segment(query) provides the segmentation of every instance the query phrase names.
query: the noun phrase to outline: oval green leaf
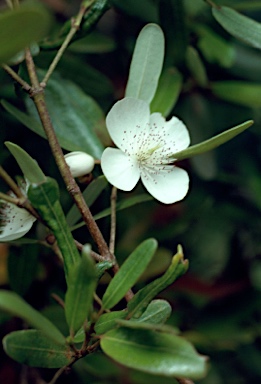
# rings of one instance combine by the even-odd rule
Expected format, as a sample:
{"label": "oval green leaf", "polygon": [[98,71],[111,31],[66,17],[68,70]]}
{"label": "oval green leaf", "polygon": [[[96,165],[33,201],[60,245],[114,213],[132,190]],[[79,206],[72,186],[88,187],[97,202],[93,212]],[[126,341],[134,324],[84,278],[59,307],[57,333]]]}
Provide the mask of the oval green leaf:
{"label": "oval green leaf", "polygon": [[[92,1],[86,0],[88,9],[84,16],[83,21],[74,35],[71,41],[77,40],[89,34],[92,29],[93,29],[95,25],[103,15],[109,8],[109,0],[100,0]],[[56,49],[60,48],[71,28],[72,23],[70,18],[63,25],[61,29],[57,31],[57,35],[55,37],[51,36],[51,40],[45,39],[42,43],[40,48],[48,50]],[[81,1],[81,5],[83,8],[85,1]],[[75,19],[77,16],[75,14]]]}
{"label": "oval green leaf", "polygon": [[141,31],[137,39],[131,63],[128,81],[126,88],[125,97],[131,97],[143,100],[150,103],[155,94],[162,68],[164,56],[164,36],[160,27],[155,24],[147,24]]}
{"label": "oval green leaf", "polygon": [[102,299],[103,304],[103,308],[109,309],[116,305],[124,296],[131,287],[136,283],[138,279],[146,269],[154,254],[157,248],[157,241],[154,239],[147,239],[138,246],[125,261],[117,273],[113,278],[107,288]]}
{"label": "oval green leaf", "polygon": [[105,333],[114,328],[117,326],[116,320],[120,319],[124,319],[127,315],[127,311],[125,310],[121,310],[123,311],[115,311],[103,314],[99,318],[95,325],[95,330],[96,334],[100,335]]}
{"label": "oval green leaf", "polygon": [[73,265],[80,260],[80,256],[72,235],[66,221],[59,199],[59,189],[57,181],[47,176],[45,182],[30,184],[28,191],[28,197],[33,206],[38,212],[47,225],[52,231],[56,239],[64,260],[64,266],[66,278],[68,277],[68,272]]}
{"label": "oval green leaf", "polygon": [[0,310],[21,318],[27,322],[27,323],[41,331],[46,336],[50,339],[60,344],[65,344],[65,339],[61,332],[46,318],[41,314],[33,308],[20,297],[16,294],[10,291],[0,290]]}
{"label": "oval green leaf", "polygon": [[213,149],[221,145],[230,140],[248,128],[254,123],[252,119],[243,123],[224,132],[198,144],[192,146],[182,151],[176,153],[171,156],[175,159],[179,160],[188,158],[204,153]]}
{"label": "oval green leaf", "polygon": [[[86,203],[89,207],[90,207],[99,196],[108,184],[108,182],[104,176],[100,176],[95,179],[95,180],[91,182],[88,186],[83,192],[83,196]],[[78,209],[74,204],[66,216],[66,219],[69,226],[71,226],[75,224],[82,217]]]}
{"label": "oval green leaf", "polygon": [[16,54],[27,46],[34,42],[36,42],[43,37],[47,33],[50,22],[50,17],[44,8],[36,5],[22,5],[11,11],[6,11],[0,14],[0,44],[1,48],[0,55],[0,64],[5,62],[12,58]]}
{"label": "oval green leaf", "polygon": [[[118,211],[129,208],[137,204],[144,202],[153,200],[152,196],[149,195],[144,193],[139,195],[128,198],[121,201],[116,204],[116,211]],[[95,221],[96,220],[109,216],[111,213],[111,208],[106,208],[100,212],[95,215],[94,216]],[[79,228],[85,225],[85,224],[86,223],[82,222],[73,227],[72,230],[78,229]]]}
{"label": "oval green leaf", "polygon": [[253,20],[248,17],[241,14],[231,8],[223,6],[212,7],[212,12],[214,17],[219,24],[228,32],[233,36],[244,42],[249,45],[256,48],[261,49],[261,24]]}
{"label": "oval green leaf", "polygon": [[85,250],[82,254],[82,258],[79,263],[75,264],[70,268],[67,281],[68,287],[65,297],[65,311],[66,319],[70,329],[71,336],[73,336],[81,327],[89,315],[93,300],[93,296],[97,282],[97,272],[94,263],[90,256],[90,248],[84,247]]}
{"label": "oval green leaf", "polygon": [[39,183],[43,182],[47,179],[36,161],[25,151],[19,146],[13,143],[9,142],[5,142],[5,144],[11,153],[15,158],[25,177],[30,183]]}
{"label": "oval green leaf", "polygon": [[190,46],[188,46],[186,53],[186,61],[188,68],[196,81],[200,86],[205,87],[207,86],[208,82],[208,80],[206,70],[202,61],[197,51],[194,47]]}
{"label": "oval green leaf", "polygon": [[9,251],[8,260],[8,272],[9,284],[11,289],[22,296],[27,292],[37,273],[39,265],[38,266],[39,252],[40,252],[38,244],[23,244],[23,247],[10,247]]}
{"label": "oval green leaf", "polygon": [[131,368],[157,375],[162,375],[170,377],[183,377],[195,379],[202,378],[206,372],[206,358],[198,354],[195,350],[192,345],[182,338],[171,334],[158,333],[150,330],[145,329],[141,330],[121,327],[123,328],[112,330],[101,337],[101,348],[107,355],[119,363]]}
{"label": "oval green leaf", "polygon": [[228,80],[226,81],[215,82],[211,84],[211,87],[213,94],[220,98],[229,102],[235,103],[241,105],[252,108],[261,108],[261,83],[253,83],[245,81],[238,81]]}
{"label": "oval green leaf", "polygon": [[196,31],[199,35],[198,46],[202,53],[205,57],[208,62],[212,63],[216,63],[226,68],[230,68],[234,63],[236,59],[236,50],[234,46],[229,42],[224,39],[209,28],[205,26],[201,25],[196,27]]}
{"label": "oval green leaf", "polygon": [[59,368],[68,364],[73,360],[73,353],[70,348],[63,345],[57,344],[47,338],[45,334],[36,330],[24,330],[22,331],[15,331],[5,336],[3,340],[3,346],[6,353],[15,360],[20,363],[35,367],[52,368]]}
{"label": "oval green leaf", "polygon": [[170,304],[166,301],[165,300],[157,299],[158,300],[153,300],[148,306],[142,315],[137,319],[134,320],[137,322],[156,324],[164,324],[170,316],[172,311]]}
{"label": "oval green leaf", "polygon": [[[56,133],[61,146],[71,151],[83,151],[99,159],[104,148],[97,136],[97,132],[105,125],[104,115],[97,103],[83,92],[80,87],[68,80],[63,79],[55,72],[48,82],[48,85],[45,90],[46,103]],[[39,122],[39,117],[33,102],[28,96],[26,103],[29,115]],[[44,77],[44,71],[37,71],[40,77]]]}
{"label": "oval green leaf", "polygon": [[175,281],[179,277],[187,271],[188,265],[188,261],[184,259],[182,247],[179,244],[178,248],[177,253],[173,256],[171,264],[165,273],[160,277],[156,279],[137,292],[134,296],[128,303],[128,317],[138,318],[142,315],[144,311],[155,296]]}
{"label": "oval green leaf", "polygon": [[68,48],[69,52],[82,53],[102,53],[114,51],[116,47],[115,40],[111,37],[105,35],[100,32],[96,31],[93,31],[92,33],[81,39],[71,44]]}
{"label": "oval green leaf", "polygon": [[[127,199],[125,199],[121,201],[116,204],[116,211],[117,211],[129,208],[137,204],[152,200],[152,197],[148,194],[139,194],[141,195],[134,196]],[[111,214],[111,208],[108,208],[94,215],[94,219],[97,220],[105,217]]]}
{"label": "oval green leaf", "polygon": [[171,67],[163,71],[159,80],[159,81],[156,93],[151,103],[150,109],[151,113],[156,112],[160,112],[163,116],[167,116],[171,111],[174,107],[178,99],[182,86],[182,76],[176,68]]}

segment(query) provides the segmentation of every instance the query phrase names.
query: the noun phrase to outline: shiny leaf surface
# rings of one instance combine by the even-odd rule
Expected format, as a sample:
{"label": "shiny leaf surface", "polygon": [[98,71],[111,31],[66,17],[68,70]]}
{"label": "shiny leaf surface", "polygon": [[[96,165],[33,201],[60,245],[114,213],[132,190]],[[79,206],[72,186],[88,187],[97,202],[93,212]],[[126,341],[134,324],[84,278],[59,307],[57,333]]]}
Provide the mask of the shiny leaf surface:
{"label": "shiny leaf surface", "polygon": [[140,330],[121,327],[121,328],[110,331],[101,337],[101,347],[105,353],[119,363],[131,368],[158,375],[177,377],[185,377],[194,379],[203,377],[206,371],[206,359],[202,356],[198,355],[194,348],[186,341],[178,336],[156,332],[149,330]]}

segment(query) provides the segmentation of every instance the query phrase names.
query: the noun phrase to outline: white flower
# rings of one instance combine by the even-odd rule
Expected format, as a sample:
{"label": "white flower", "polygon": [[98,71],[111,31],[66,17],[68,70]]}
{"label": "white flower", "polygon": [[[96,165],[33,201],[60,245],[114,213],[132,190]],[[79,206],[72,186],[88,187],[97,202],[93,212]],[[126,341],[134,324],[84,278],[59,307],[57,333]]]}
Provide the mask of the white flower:
{"label": "white flower", "polygon": [[17,207],[17,206],[8,202],[1,200],[2,208],[1,206],[0,215],[1,226],[0,231],[1,231],[0,236],[0,242],[5,242],[14,240],[24,236],[31,228],[36,218],[29,213],[26,209]]}
{"label": "white flower", "polygon": [[189,179],[187,172],[173,165],[174,160],[169,158],[169,156],[175,157],[175,153],[187,148],[190,142],[189,135],[186,126],[176,117],[172,117],[167,123],[160,113],[154,113],[150,115],[149,105],[144,101],[132,98],[125,98],[115,104],[107,115],[106,122],[109,133],[112,139],[119,149],[113,148],[106,148],[102,155],[101,162],[101,166],[104,174],[110,183],[119,189],[126,191],[133,190],[140,177],[147,191],[155,198],[161,202],[167,204],[171,204],[184,198],[188,191]]}
{"label": "white flower", "polygon": [[74,177],[78,177],[83,176],[89,173],[93,170],[95,162],[93,157],[86,153],[78,151],[77,151],[66,154],[65,157],[64,155],[67,165],[68,165],[73,176]]}

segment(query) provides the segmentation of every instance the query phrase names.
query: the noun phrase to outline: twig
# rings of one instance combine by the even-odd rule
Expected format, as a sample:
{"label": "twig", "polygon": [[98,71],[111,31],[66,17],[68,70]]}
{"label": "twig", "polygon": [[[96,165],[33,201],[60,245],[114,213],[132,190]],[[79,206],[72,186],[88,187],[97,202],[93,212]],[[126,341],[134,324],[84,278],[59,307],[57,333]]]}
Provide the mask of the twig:
{"label": "twig", "polygon": [[69,368],[79,359],[75,358],[72,361],[72,362],[65,366],[60,368],[55,374],[52,379],[48,384],[55,384],[59,377]]}
{"label": "twig", "polygon": [[[91,250],[90,253],[91,257],[95,260],[99,262],[104,261],[104,257],[95,252]],[[76,240],[74,240],[77,247],[79,251],[82,251],[83,247],[83,244],[82,244]]]}
{"label": "twig", "polygon": [[17,198],[12,197],[12,196],[1,193],[1,198],[6,201],[16,205],[21,208],[25,208],[27,210],[34,216],[39,220],[42,222],[42,221],[35,209],[32,206],[26,197],[18,186],[15,182],[4,169],[0,164],[0,176],[10,188],[12,191],[17,197]]}
{"label": "twig", "polygon": [[15,182],[4,169],[1,165],[0,167],[0,176],[10,188],[13,192],[18,198],[23,198],[24,196],[22,192],[18,186]]}
{"label": "twig", "polygon": [[57,294],[53,293],[52,292],[51,296],[63,309],[65,308],[65,304],[64,302]]}
{"label": "twig", "polygon": [[2,66],[5,71],[18,83],[20,84],[25,91],[29,92],[31,88],[31,86],[25,81],[9,66],[5,64],[2,65]]}
{"label": "twig", "polygon": [[205,2],[209,4],[211,6],[217,9],[220,9],[220,6],[216,4],[211,0],[205,0]]}
{"label": "twig", "polygon": [[78,30],[82,21],[83,18],[87,10],[92,4],[95,0],[90,0],[87,5],[82,5],[76,18],[72,19],[72,23],[71,28],[63,43],[57,53],[48,69],[48,70],[44,78],[41,82],[41,86],[45,87],[51,75],[55,69],[63,54],[66,49],[71,41],[73,37]]}
{"label": "twig", "polygon": [[55,133],[47,108],[44,96],[43,88],[40,85],[30,50],[26,48],[26,62],[29,75],[32,85],[31,97],[35,104],[45,132],[54,158],[66,185],[67,189],[79,210],[88,228],[90,233],[98,247],[100,253],[104,260],[109,260],[115,262],[115,257],[111,254],[107,245],[84,199],[79,187],[72,176],[69,168],[64,158],[64,156]]}
{"label": "twig", "polygon": [[116,226],[116,208],[117,192],[117,188],[113,186],[112,188],[111,197],[111,225],[110,238],[109,249],[111,253],[114,253],[115,247]]}
{"label": "twig", "polygon": [[0,193],[0,199],[15,205],[18,205],[19,201],[19,198],[13,197],[9,195],[5,194],[1,192]]}
{"label": "twig", "polygon": [[32,215],[42,222],[43,222],[38,214],[35,210],[31,205],[24,194],[21,198],[14,197],[4,193],[0,192],[0,199],[17,206],[20,208],[24,208],[25,209]]}

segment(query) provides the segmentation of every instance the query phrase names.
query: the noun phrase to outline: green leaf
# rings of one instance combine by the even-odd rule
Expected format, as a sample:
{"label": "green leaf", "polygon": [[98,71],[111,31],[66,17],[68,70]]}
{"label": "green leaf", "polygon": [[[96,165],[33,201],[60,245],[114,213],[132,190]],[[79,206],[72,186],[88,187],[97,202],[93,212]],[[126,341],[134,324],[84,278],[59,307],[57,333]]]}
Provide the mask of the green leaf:
{"label": "green leaf", "polygon": [[11,289],[18,293],[18,294],[23,295],[27,292],[31,284],[35,277],[37,270],[38,264],[39,246],[31,244],[25,245],[25,244],[21,247],[11,247],[9,250],[8,261],[8,276],[9,282]]}
{"label": "green leaf", "polygon": [[92,33],[85,37],[75,42],[69,46],[68,51],[74,52],[77,53],[104,53],[113,51],[116,47],[115,41],[114,39],[103,34],[97,31],[93,31]]}
{"label": "green leaf", "polygon": [[239,13],[231,8],[223,6],[219,6],[217,7],[212,7],[212,12],[214,17],[219,24],[228,32],[233,36],[244,42],[249,45],[256,48],[261,49],[261,24]]}
{"label": "green leaf", "polygon": [[[215,122],[213,119],[213,115],[210,106],[211,102],[201,93],[195,92],[185,99],[182,106],[182,115],[186,117],[186,123],[190,130],[189,130],[191,141],[191,145],[202,142],[215,133],[214,126]],[[191,158],[191,164],[197,175],[206,180],[214,179],[217,175],[217,159],[216,161],[217,153],[214,151],[210,151]]]}
{"label": "green leaf", "polygon": [[[97,148],[93,150],[92,149],[88,152],[89,147],[89,143],[86,143],[88,133],[85,126],[83,125],[80,126],[81,120],[84,116],[79,115],[78,126],[74,128],[73,133],[72,131],[68,137],[68,132],[64,136],[64,126],[57,123],[54,127],[59,143],[63,149],[70,151],[84,151],[90,154],[94,151],[97,152]],[[31,109],[32,116],[21,111],[5,100],[1,100],[1,104],[6,110],[20,121],[24,125],[32,131],[45,139],[46,139],[46,135],[36,113]],[[97,131],[104,130],[102,127],[104,119],[100,115],[101,119],[98,123],[98,113],[97,115],[97,121],[92,123],[97,126]],[[87,122],[87,127],[90,127],[91,121],[92,119],[89,115],[89,122]],[[81,130],[73,137],[72,137],[78,127]],[[90,98],[84,94],[83,102]],[[96,146],[95,142],[99,139],[95,138],[94,141],[94,147]],[[85,139],[80,135],[86,135]],[[101,145],[99,142],[98,144],[99,148]],[[69,121],[70,125],[73,121]],[[93,145],[92,140],[90,145]],[[89,102],[92,104],[92,101]],[[100,124],[99,126],[96,124]]]}
{"label": "green leaf", "polygon": [[[134,196],[130,198],[122,200],[116,204],[116,211],[119,211],[133,206],[140,203],[152,200],[154,199],[149,195],[147,194],[139,194],[141,195]],[[94,219],[96,220],[109,216],[111,213],[111,208],[108,208],[94,215]],[[77,229],[85,225],[85,224],[86,223],[82,222],[72,227],[72,231]]]}
{"label": "green leaf", "polygon": [[128,81],[126,88],[125,97],[131,97],[143,100],[150,103],[154,96],[158,84],[158,80],[161,73],[164,56],[164,36],[160,27],[155,24],[147,24],[141,31],[137,39],[131,63]]}
{"label": "green leaf", "polygon": [[186,62],[189,69],[194,78],[199,85],[203,87],[207,87],[208,81],[206,70],[200,57],[197,51],[192,46],[188,46],[186,53]]}
{"label": "green leaf", "polygon": [[88,317],[92,306],[93,296],[97,283],[97,275],[95,266],[90,256],[90,247],[85,245],[82,255],[82,259],[76,264],[71,267],[69,271],[67,283],[68,283],[68,288],[65,297],[65,311],[66,319],[70,329],[71,336],[73,336],[80,328]]}
{"label": "green leaf", "polygon": [[85,326],[83,328],[82,326],[72,338],[70,335],[69,340],[72,341],[74,343],[83,343],[86,337]]}
{"label": "green leaf", "polygon": [[138,319],[133,319],[137,322],[156,324],[164,324],[170,316],[172,311],[170,304],[166,301],[161,299],[157,299],[150,302],[150,303],[146,309],[143,313]]}
{"label": "green leaf", "polygon": [[107,355],[119,363],[125,366],[156,375],[163,375],[169,377],[183,377],[195,379],[202,378],[206,373],[206,361],[205,357],[198,355],[192,345],[182,338],[175,335],[160,333],[149,330],[140,330],[121,327],[121,328],[110,331],[101,337],[101,348]]}
{"label": "green leaf", "polygon": [[179,160],[188,158],[204,153],[213,149],[221,145],[230,140],[248,128],[254,123],[252,119],[243,123],[209,139],[198,144],[192,146],[186,149],[176,153],[171,156],[172,157]]}
{"label": "green leaf", "polygon": [[[46,136],[41,124],[39,120],[36,119],[21,111],[11,104],[4,100],[1,100],[1,104],[5,110],[9,112],[12,115],[17,118],[18,122],[19,121],[28,128],[35,133],[46,139]],[[66,148],[61,145],[65,150]],[[61,144],[61,141],[59,140],[60,144]]]}
{"label": "green leaf", "polygon": [[[8,62],[9,66],[12,65],[17,65],[21,63],[25,60],[26,53],[25,50],[19,52],[11,58]],[[32,43],[29,45],[29,49],[33,57],[39,54],[40,52],[39,45],[36,43]]]}
{"label": "green leaf", "polygon": [[176,335],[179,332],[178,329],[172,327],[168,325],[160,324],[155,324],[147,322],[139,322],[134,319],[129,320],[121,319],[117,319],[116,322],[118,326],[122,326],[127,328],[143,330],[149,330],[162,332]]}
{"label": "green leaf", "polygon": [[30,44],[37,41],[43,37],[44,37],[47,32],[50,22],[50,17],[44,8],[36,5],[22,5],[11,11],[5,11],[0,14],[0,44],[1,48],[0,57],[0,64],[5,62],[12,58],[16,54]]}
{"label": "green leaf", "polygon": [[153,2],[150,0],[141,0],[143,1],[137,0],[126,1],[118,0],[111,0],[112,4],[117,8],[118,8],[126,14],[138,19],[142,21],[143,22],[156,22],[158,19],[158,9],[157,4]]}
{"label": "green leaf", "polygon": [[[127,199],[125,199],[121,201],[116,204],[116,211],[117,211],[129,208],[137,204],[148,201],[152,200],[152,198],[150,195],[146,194],[139,194],[141,195],[134,196]],[[97,220],[105,217],[111,214],[111,208],[109,208],[102,211],[95,215],[94,214],[94,219]]]}
{"label": "green leaf", "polygon": [[52,231],[56,239],[64,260],[64,264],[66,279],[68,276],[68,272],[73,265],[80,260],[80,256],[71,233],[67,224],[59,199],[59,188],[57,183],[54,179],[47,177],[45,182],[38,184],[31,184],[28,191],[28,197],[33,206]]}
{"label": "green leaf", "polygon": [[261,83],[255,83],[240,81],[226,80],[228,81],[221,81],[212,83],[211,86],[212,92],[218,97],[229,102],[231,102],[242,105],[252,108],[261,108]]}
{"label": "green leaf", "polygon": [[[85,14],[82,22],[77,32],[73,37],[71,41],[73,41],[83,37],[89,34],[91,29],[93,29],[95,25],[103,15],[109,8],[109,0],[97,0],[92,2],[92,4],[88,3],[88,10]],[[47,49],[47,50],[51,49],[60,48],[71,28],[71,19],[66,21],[62,28],[58,33],[57,38],[56,36],[50,40],[46,39],[42,42],[41,47],[43,49]]]}
{"label": "green leaf", "polygon": [[159,80],[159,81],[156,93],[151,103],[150,107],[151,113],[156,112],[160,112],[163,116],[167,116],[171,111],[174,107],[178,99],[182,86],[182,76],[176,68],[171,67],[163,71]]}
{"label": "green leaf", "polygon": [[[97,178],[89,184],[87,188],[83,191],[83,196],[86,203],[89,207],[91,206],[108,184],[107,180],[104,176],[100,176]],[[66,219],[69,226],[73,225],[82,217],[78,209],[74,204],[66,216]]]}
{"label": "green leaf", "polygon": [[167,66],[175,65],[180,67],[183,63],[188,43],[188,30],[187,25],[186,14],[184,8],[184,1],[176,0],[161,0],[159,3],[159,12],[160,24],[162,27],[165,36],[166,44],[165,43],[166,49],[165,62]]}
{"label": "green leaf", "polygon": [[125,261],[117,273],[113,278],[107,288],[102,299],[103,304],[103,308],[109,309],[116,305],[124,296],[133,285],[134,285],[145,270],[152,258],[155,252],[157,247],[157,243],[155,239],[147,239],[140,244],[131,254]]}
{"label": "green leaf", "polygon": [[43,182],[47,179],[36,161],[25,151],[22,148],[15,144],[10,142],[5,142],[5,144],[11,153],[15,158],[25,177],[30,183],[39,183]]}
{"label": "green leaf", "polygon": [[[87,384],[95,384],[95,380],[97,384],[111,384],[116,381],[112,380],[120,376],[122,368],[113,363],[111,359],[102,352],[96,353],[91,353],[82,359],[79,360],[74,366],[73,370],[77,372],[77,376],[81,378],[80,382]],[[93,383],[93,379],[88,379],[90,376],[95,378]]]}
{"label": "green leaf", "polygon": [[[47,107],[56,133],[61,146],[66,149],[72,151],[82,151],[88,153],[96,158],[100,158],[104,148],[98,138],[96,132],[105,126],[105,122],[103,112],[95,101],[84,93],[79,87],[69,80],[62,79],[57,73],[53,73],[48,82],[48,86],[45,90],[45,95]],[[26,102],[29,115],[39,122],[39,117],[33,102],[28,96]],[[37,72],[40,77],[44,77],[45,71],[38,70]]]}
{"label": "green leaf", "polygon": [[234,63],[236,59],[236,51],[234,46],[218,35],[214,33],[211,29],[205,26],[201,26],[196,27],[196,31],[199,35],[198,46],[201,51],[207,60],[211,63],[216,63],[226,68],[230,68]]}
{"label": "green leaf", "polygon": [[4,290],[0,290],[0,310],[21,318],[29,324],[34,327],[41,331],[50,339],[60,344],[65,344],[65,339],[61,332],[46,318],[33,308],[20,297],[16,293]]}
{"label": "green leaf", "polygon": [[113,264],[113,262],[109,261],[102,261],[104,262],[99,262],[95,264],[96,272],[96,273],[98,280],[100,279],[105,272],[106,271],[111,268],[112,268]]}
{"label": "green leaf", "polygon": [[117,325],[116,320],[120,319],[124,319],[127,315],[127,311],[125,310],[121,310],[123,311],[115,311],[103,314],[99,318],[95,325],[95,330],[96,334],[100,335],[116,327]]}
{"label": "green leaf", "polygon": [[233,4],[233,7],[238,10],[243,11],[257,11],[261,9],[261,1],[256,0],[250,1],[252,0],[244,0],[246,1],[241,1],[243,2]]}
{"label": "green leaf", "polygon": [[[65,52],[59,63],[59,68],[58,66],[59,73],[63,78],[68,79],[72,81],[79,86],[80,86],[84,93],[92,97],[96,100],[102,97],[111,99],[113,94],[113,88],[112,84],[108,78],[101,72],[89,65],[84,58],[77,55],[73,55]],[[36,63],[43,68],[48,68],[50,62],[54,59],[55,53],[50,51],[51,52],[41,52],[40,56],[35,58]],[[103,133],[106,133],[109,137],[107,130],[103,129]],[[84,72],[82,70],[84,64]],[[110,143],[108,140],[108,145]]]}
{"label": "green leaf", "polygon": [[184,260],[183,253],[181,246],[179,244],[177,253],[172,257],[172,262],[167,271],[160,277],[147,285],[136,293],[132,299],[128,303],[128,317],[138,318],[142,315],[144,311],[155,296],[175,281],[178,277],[182,275],[187,271],[188,265],[188,261]]}
{"label": "green leaf", "polygon": [[23,330],[13,332],[5,336],[3,340],[4,351],[13,359],[20,363],[35,367],[52,368],[59,368],[68,364],[73,360],[73,353],[69,347],[55,343],[47,338],[45,334],[36,330]]}

